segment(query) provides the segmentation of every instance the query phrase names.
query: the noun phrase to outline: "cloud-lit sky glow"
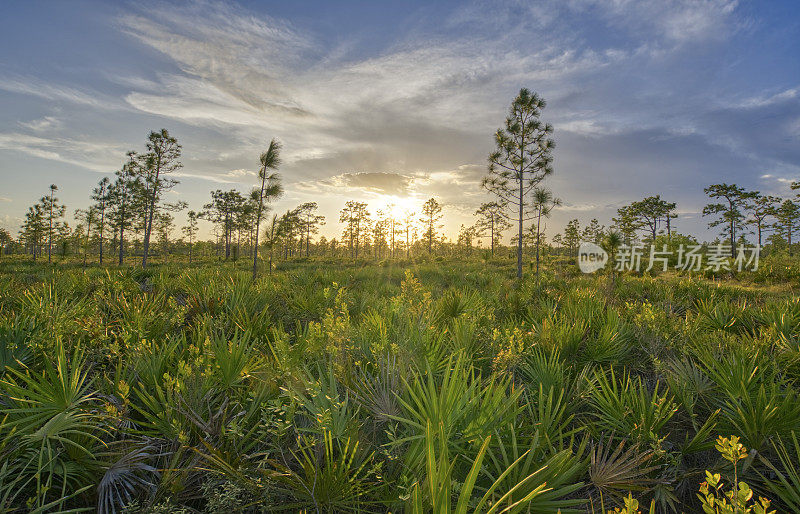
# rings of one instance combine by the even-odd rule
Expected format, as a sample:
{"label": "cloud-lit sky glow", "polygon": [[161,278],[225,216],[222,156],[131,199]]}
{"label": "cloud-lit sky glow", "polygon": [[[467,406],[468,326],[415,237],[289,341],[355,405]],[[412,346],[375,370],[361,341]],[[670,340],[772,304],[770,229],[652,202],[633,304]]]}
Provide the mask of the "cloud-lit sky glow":
{"label": "cloud-lit sky glow", "polygon": [[501,125],[511,100],[522,86],[536,91],[548,101],[543,118],[555,125],[555,172],[547,185],[565,202],[548,223],[551,235],[569,219],[609,221],[619,206],[655,193],[678,204],[677,230],[711,238],[699,213],[705,203],[702,187],[715,182],[734,182],[769,194],[789,195],[788,181],[800,178],[800,6],[796,1],[674,0],[548,0],[525,2],[216,2],[4,2],[0,8],[0,223],[15,232],[26,209],[55,182],[70,211],[87,205],[91,186],[123,165],[126,150],[142,150],[147,132],[165,127],[184,145],[183,167],[175,195],[197,210],[209,200],[211,189],[236,187],[244,192],[254,186],[259,154],[273,136],[283,141],[286,194],[274,207],[279,212],[305,201],[317,201],[328,221],[322,233],[339,236],[338,212],[348,198],[368,201],[373,212],[393,202],[396,213],[417,209],[431,195],[445,205],[445,224],[451,237],[488,195],[478,187],[493,143],[492,134]]}

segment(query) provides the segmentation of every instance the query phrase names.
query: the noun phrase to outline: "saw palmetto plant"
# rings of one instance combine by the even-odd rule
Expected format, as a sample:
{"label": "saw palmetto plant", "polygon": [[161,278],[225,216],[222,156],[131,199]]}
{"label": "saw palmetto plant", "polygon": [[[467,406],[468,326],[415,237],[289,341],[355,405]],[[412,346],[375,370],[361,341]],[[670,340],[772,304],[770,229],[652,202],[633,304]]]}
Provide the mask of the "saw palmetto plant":
{"label": "saw palmetto plant", "polygon": [[752,454],[738,464],[750,487],[780,511],[797,508],[799,405],[798,397],[797,302],[783,296],[740,293],[678,278],[670,285],[648,277],[617,276],[611,294],[603,277],[556,277],[545,266],[538,282],[509,289],[503,274],[477,262],[461,276],[438,265],[392,266],[333,269],[302,263],[253,279],[249,270],[155,266],[143,271],[115,272],[92,269],[54,274],[4,276],[0,325],[0,510],[11,512],[98,511],[102,512],[199,511],[222,508],[249,513],[265,508],[317,512],[586,512],[652,505],[659,513],[701,509],[697,493],[706,471],[727,476],[729,464],[714,453],[715,437],[735,435]]}

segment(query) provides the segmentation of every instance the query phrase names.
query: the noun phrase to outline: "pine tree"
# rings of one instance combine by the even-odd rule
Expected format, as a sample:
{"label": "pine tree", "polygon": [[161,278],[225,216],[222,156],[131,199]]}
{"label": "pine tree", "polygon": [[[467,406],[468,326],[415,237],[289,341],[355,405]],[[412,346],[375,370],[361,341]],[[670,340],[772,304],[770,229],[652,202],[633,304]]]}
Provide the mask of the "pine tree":
{"label": "pine tree", "polygon": [[106,209],[110,198],[109,189],[109,185],[110,181],[107,177],[103,177],[93,191],[91,198],[95,203],[92,207],[97,214],[96,220],[99,236],[99,263],[102,267],[103,262],[104,240],[104,229],[106,225]]}
{"label": "pine tree", "polygon": [[495,248],[503,233],[511,227],[511,223],[505,218],[504,209],[498,202],[488,202],[481,205],[479,209],[474,212],[479,217],[476,223],[476,235],[479,237],[484,237],[488,234],[490,238],[491,255],[494,256],[495,252]]}
{"label": "pine tree", "polygon": [[[142,268],[146,267],[149,252],[153,223],[159,210],[162,195],[176,185],[179,182],[166,176],[183,167],[179,160],[181,155],[181,146],[174,137],[170,136],[166,128],[158,132],[150,132],[146,146],[148,152],[139,156],[142,164],[136,168],[142,173],[142,184],[144,188],[145,198],[143,215],[144,219],[144,230]],[[176,210],[174,206],[162,206],[170,210]]]}
{"label": "pine tree", "polygon": [[351,200],[346,202],[345,206],[340,212],[340,222],[345,224],[345,230],[343,234],[343,240],[347,241],[352,258],[358,259],[359,247],[363,237],[363,233],[367,231],[371,224],[370,214],[367,210],[367,204],[363,202],[359,202]]}
{"label": "pine tree", "polygon": [[562,204],[561,200],[555,197],[551,191],[542,187],[536,187],[533,193],[533,205],[536,215],[535,245],[536,247],[536,272],[537,282],[539,277],[541,236],[541,223],[542,217],[548,218],[551,214],[553,209]]}
{"label": "pine tree", "polygon": [[742,188],[734,184],[723,183],[711,185],[704,188],[704,192],[712,199],[722,198],[723,202],[707,204],[703,210],[703,216],[717,215],[717,219],[710,222],[708,227],[712,228],[722,225],[727,225],[726,230],[731,249],[731,257],[736,257],[736,235],[745,216],[743,212],[746,208],[747,202],[752,197],[752,193],[748,193]]}
{"label": "pine tree", "polygon": [[424,236],[428,242],[428,253],[431,254],[433,247],[433,243],[437,238],[437,230],[443,226],[438,223],[443,218],[442,211],[442,206],[433,198],[429,198],[422,207],[422,216],[419,220],[425,228]]}
{"label": "pine tree", "polygon": [[118,265],[122,266],[124,262],[124,256],[126,236],[126,230],[132,229],[136,214],[144,211],[145,191],[141,178],[141,174],[138,169],[140,165],[140,160],[136,152],[131,151],[127,153],[128,161],[115,173],[116,179],[109,187],[108,202],[110,208],[109,217],[111,225],[115,232],[118,245]]}
{"label": "pine tree", "polygon": [[508,218],[518,224],[517,249],[517,278],[522,279],[522,267],[524,222],[530,218],[530,203],[528,197],[531,191],[553,172],[551,151],[556,146],[552,138],[552,126],[540,120],[541,112],[546,104],[538,95],[523,88],[512,104],[504,128],[499,129],[495,135],[496,150],[489,156],[489,166],[488,175],[482,182],[483,187],[498,197],[501,205],[510,209],[514,213]]}
{"label": "pine tree", "polygon": [[[255,221],[255,236],[253,256],[253,280],[257,279],[258,263],[258,250],[260,225],[262,217],[265,211],[265,202],[270,202],[282,195],[283,189],[280,180],[280,176],[275,172],[280,164],[280,153],[281,145],[276,139],[272,139],[267,150],[261,154],[259,160],[260,164],[259,177],[261,182],[258,191],[258,198]],[[270,273],[272,264],[272,249],[270,246]],[[277,221],[273,218],[273,230]]]}
{"label": "pine tree", "polygon": [[187,224],[181,229],[183,233],[188,239],[188,253],[189,263],[192,262],[193,255],[194,239],[198,231],[198,213],[190,209],[187,214]]}
{"label": "pine tree", "polygon": [[319,227],[325,224],[325,217],[316,213],[319,205],[315,202],[308,202],[302,204],[296,208],[296,214],[302,226],[305,243],[305,256],[309,258],[310,244],[310,240],[311,236],[319,232]]}
{"label": "pine tree", "polygon": [[54,237],[58,230],[61,223],[60,219],[64,216],[66,209],[65,205],[59,203],[59,199],[54,195],[58,188],[55,184],[51,184],[49,194],[41,198],[40,202],[42,206],[41,209],[44,215],[44,219],[47,226],[47,245],[48,263],[52,263],[52,248]]}
{"label": "pine tree", "polygon": [[574,219],[568,222],[564,230],[564,234],[563,241],[569,250],[569,255],[571,256],[575,255],[575,250],[577,250],[580,240],[580,229],[578,219]]}

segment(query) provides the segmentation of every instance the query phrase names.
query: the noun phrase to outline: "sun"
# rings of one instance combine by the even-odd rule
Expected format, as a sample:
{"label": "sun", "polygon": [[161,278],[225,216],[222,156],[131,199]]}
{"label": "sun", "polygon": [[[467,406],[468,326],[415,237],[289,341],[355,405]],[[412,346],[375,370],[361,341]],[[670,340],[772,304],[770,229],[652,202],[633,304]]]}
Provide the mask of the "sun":
{"label": "sun", "polygon": [[402,219],[413,213],[419,212],[419,208],[420,204],[417,199],[409,196],[381,195],[374,203],[376,210],[382,210],[396,219]]}

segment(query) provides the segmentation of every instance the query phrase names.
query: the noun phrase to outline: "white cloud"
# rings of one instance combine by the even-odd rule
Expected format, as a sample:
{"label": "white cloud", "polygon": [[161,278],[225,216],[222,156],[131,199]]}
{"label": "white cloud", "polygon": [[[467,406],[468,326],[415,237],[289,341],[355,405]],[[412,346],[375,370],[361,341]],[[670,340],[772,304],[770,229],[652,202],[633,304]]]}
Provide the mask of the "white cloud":
{"label": "white cloud", "polygon": [[62,120],[51,116],[45,116],[45,117],[27,122],[20,122],[21,125],[35,132],[44,132],[50,130],[60,129],[63,125]]}
{"label": "white cloud", "polygon": [[[435,196],[450,207],[447,215],[467,214],[488,197],[479,188],[494,130],[502,124],[509,102],[522,85],[539,91],[549,102],[543,118],[556,126],[555,177],[549,181],[560,197],[572,200],[563,213],[589,217],[610,210],[609,202],[628,201],[666,175],[676,179],[672,192],[690,197],[689,187],[703,197],[701,180],[724,173],[753,180],[763,172],[783,179],[797,175],[798,87],[778,83],[762,92],[732,84],[743,94],[732,99],[702,80],[705,73],[727,72],[735,64],[715,51],[715,45],[742,28],[734,0],[548,0],[499,4],[488,0],[471,3],[434,28],[428,19],[377,49],[360,46],[359,34],[341,36],[334,47],[290,23],[215,1],[146,5],[116,19],[117,27],[137,44],[162,56],[145,77],[122,67],[105,75],[117,94],[113,99],[91,89],[18,76],[0,78],[0,89],[56,102],[69,102],[80,108],[81,121],[58,110],[58,116],[22,122],[0,135],[0,148],[108,172],[118,167],[130,142],[93,146],[80,125],[96,110],[125,109],[125,124],[163,122],[184,144],[186,166],[176,176],[247,188],[253,182],[258,155],[272,136],[285,142],[282,169],[289,201],[304,195],[332,205],[343,202],[342,192],[364,200],[399,191],[418,199]],[[72,138],[45,137],[59,134],[60,123],[69,128]],[[763,187],[789,189],[775,178]],[[112,127],[114,119],[96,125]]]}
{"label": "white cloud", "polygon": [[0,133],[0,150],[18,151],[26,154],[45,159],[62,162],[82,167],[93,171],[111,173],[125,152],[125,148],[118,144],[65,138],[49,138],[16,133]]}
{"label": "white cloud", "polygon": [[125,16],[119,21],[128,34],[172,59],[184,73],[160,75],[156,81],[126,79],[133,89],[124,99],[134,108],[144,112],[179,119],[190,124],[213,127],[230,127],[246,138],[269,132],[294,143],[285,156],[287,160],[322,159],[375,144],[383,134],[399,135],[413,124],[427,124],[434,128],[472,127],[491,131],[496,123],[501,91],[507,97],[508,85],[534,82],[549,83],[605,66],[625,56],[611,52],[602,54],[546,43],[529,44],[523,49],[510,49],[506,41],[476,40],[469,38],[447,41],[420,40],[413,43],[402,43],[379,55],[352,59],[339,48],[324,49],[311,37],[278,20],[265,17],[259,19],[223,4],[201,3],[177,13],[166,7],[133,16]]}
{"label": "white cloud", "polygon": [[797,99],[800,92],[797,88],[791,88],[780,92],[766,96],[762,95],[747,98],[737,104],[733,104],[745,108],[757,108],[770,106],[776,104],[780,104],[790,100]]}
{"label": "white cloud", "polygon": [[738,4],[738,0],[573,0],[568,4],[575,9],[594,8],[610,25],[624,29],[637,36],[650,39],[654,36],[662,38],[666,43],[681,44],[725,37],[737,28],[732,22],[731,17]]}
{"label": "white cloud", "polygon": [[0,90],[39,97],[51,101],[65,101],[69,103],[83,105],[101,109],[117,109],[123,105],[106,99],[96,91],[86,91],[72,87],[45,83],[35,77],[13,77],[0,78]]}

